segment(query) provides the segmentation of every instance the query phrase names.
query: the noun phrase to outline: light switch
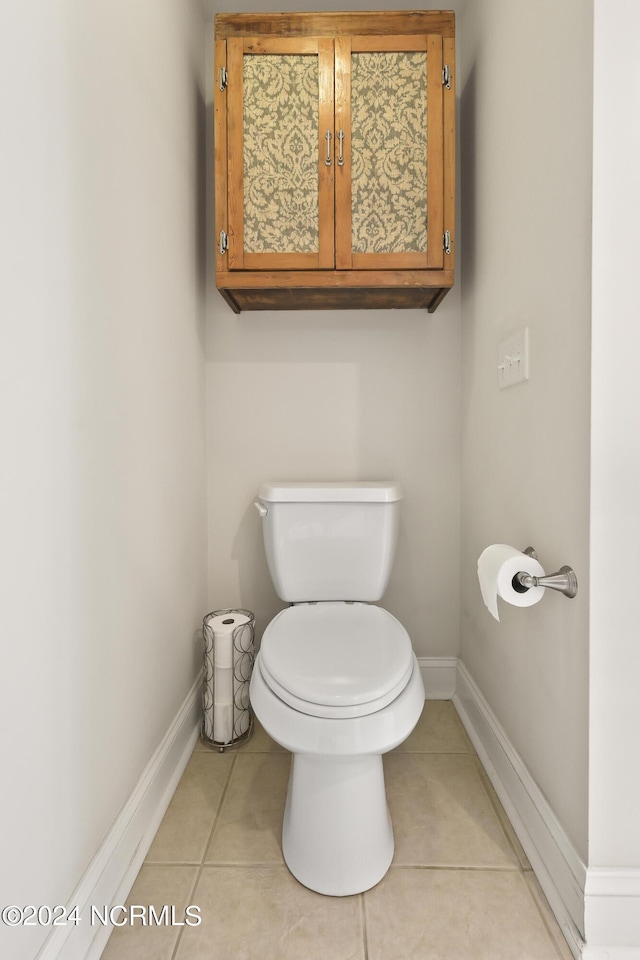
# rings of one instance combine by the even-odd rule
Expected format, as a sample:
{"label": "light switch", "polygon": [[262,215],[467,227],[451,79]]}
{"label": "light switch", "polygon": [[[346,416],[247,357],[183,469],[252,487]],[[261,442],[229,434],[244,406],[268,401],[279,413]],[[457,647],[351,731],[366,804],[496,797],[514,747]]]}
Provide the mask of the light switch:
{"label": "light switch", "polygon": [[529,378],[529,340],[528,327],[525,327],[506,340],[499,344],[498,353],[498,384],[500,389],[514,385]]}

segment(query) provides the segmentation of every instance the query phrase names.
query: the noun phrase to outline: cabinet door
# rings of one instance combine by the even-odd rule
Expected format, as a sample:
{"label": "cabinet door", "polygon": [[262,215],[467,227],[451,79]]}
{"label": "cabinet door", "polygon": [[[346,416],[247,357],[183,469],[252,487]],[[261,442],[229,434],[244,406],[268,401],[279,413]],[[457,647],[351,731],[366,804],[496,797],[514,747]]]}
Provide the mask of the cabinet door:
{"label": "cabinet door", "polygon": [[338,269],[443,269],[443,136],[442,37],[434,35],[412,36],[357,36],[336,38],[335,77],[337,155],[341,144],[342,152],[336,171],[336,265]]}
{"label": "cabinet door", "polygon": [[333,154],[334,126],[334,42],[331,38],[230,38],[227,42],[228,98],[228,200],[229,270],[260,270],[331,269],[334,265],[334,177]]}

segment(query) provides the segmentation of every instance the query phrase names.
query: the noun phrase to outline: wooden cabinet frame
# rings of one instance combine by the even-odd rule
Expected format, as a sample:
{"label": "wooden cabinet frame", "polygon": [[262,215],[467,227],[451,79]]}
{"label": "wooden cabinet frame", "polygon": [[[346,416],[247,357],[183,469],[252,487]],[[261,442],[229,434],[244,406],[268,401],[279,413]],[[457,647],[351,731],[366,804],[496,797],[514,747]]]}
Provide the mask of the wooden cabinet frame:
{"label": "wooden cabinet frame", "polygon": [[243,126],[239,121],[243,114],[243,56],[248,55],[293,54],[318,56],[319,106],[318,137],[319,143],[326,129],[333,131],[334,40],[327,38],[231,38],[227,42],[227,71],[237,80],[228,88],[228,116],[235,120],[228,133],[228,209],[227,213],[229,244],[228,270],[266,270],[325,269],[334,267],[334,165],[326,166],[319,150],[318,176],[319,196],[319,253],[245,253],[243,249]]}
{"label": "wooden cabinet frame", "polygon": [[[347,130],[345,141],[345,165],[336,171],[336,217],[340,218],[336,235],[336,269],[353,270],[442,269],[444,256],[442,240],[444,231],[443,220],[443,118],[441,97],[433,95],[441,91],[443,61],[442,38],[436,35],[403,36],[364,36],[342,37],[336,39],[335,68],[335,128]],[[425,51],[427,55],[427,98],[430,105],[427,117],[428,130],[427,181],[427,194],[429,201],[427,248],[426,253],[352,253],[351,204],[351,77],[350,62],[352,53],[367,52],[396,52]]]}
{"label": "wooden cabinet frame", "polygon": [[[411,11],[404,13],[228,14],[216,16],[215,150],[216,241],[226,237],[227,249],[221,242],[216,253],[216,284],[236,313],[243,309],[306,309],[358,307],[424,307],[433,312],[453,283],[455,224],[454,194],[455,164],[454,18],[452,13],[433,11]],[[319,92],[318,138],[329,129],[335,147],[337,130],[344,130],[344,166],[326,165],[319,149],[318,180],[318,251],[314,253],[246,253],[243,248],[243,56],[269,54],[317,55]],[[428,205],[426,253],[354,253],[351,248],[351,53],[424,50],[427,54],[427,191]],[[230,81],[226,87],[219,80],[223,68]],[[444,85],[443,66],[448,66],[449,86]],[[446,231],[450,253],[443,250]]]}

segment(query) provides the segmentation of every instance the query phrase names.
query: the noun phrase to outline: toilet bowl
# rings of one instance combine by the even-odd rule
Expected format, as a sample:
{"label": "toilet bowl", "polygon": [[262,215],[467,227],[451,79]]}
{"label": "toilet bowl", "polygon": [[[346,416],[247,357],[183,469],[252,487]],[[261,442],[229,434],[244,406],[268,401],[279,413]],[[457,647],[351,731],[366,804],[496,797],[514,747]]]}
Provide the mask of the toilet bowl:
{"label": "toilet bowl", "polygon": [[[265,534],[270,572],[281,596],[293,603],[270,622],[264,633],[251,680],[250,697],[253,710],[267,733],[293,754],[282,831],[283,857],[292,874],[305,886],[325,895],[344,896],[365,891],[380,881],[391,863],[394,848],[393,831],[386,800],[382,755],[402,743],[415,727],[424,706],[425,693],[420,671],[407,631],[391,613],[373,603],[387,584],[396,526],[375,507],[396,505],[399,498],[397,484],[263,484],[259,505],[263,517],[272,520]],[[280,523],[274,506],[284,500],[291,509]],[[358,580],[358,550],[362,548],[364,577]],[[363,599],[340,596],[339,581],[348,581],[345,592]],[[338,599],[324,599],[327,581]],[[300,598],[300,591],[319,598],[307,601]],[[340,547],[345,540],[348,564]]]}
{"label": "toilet bowl", "polygon": [[251,700],[257,716],[270,737],[293,753],[282,835],[284,861],[299,882],[319,893],[341,896],[359,893],[375,885],[385,875],[394,854],[393,832],[386,801],[382,755],[404,741],[420,718],[425,696],[421,674],[406,631],[389,612],[370,604],[320,603],[296,605],[280,613],[266,629],[252,675]]}

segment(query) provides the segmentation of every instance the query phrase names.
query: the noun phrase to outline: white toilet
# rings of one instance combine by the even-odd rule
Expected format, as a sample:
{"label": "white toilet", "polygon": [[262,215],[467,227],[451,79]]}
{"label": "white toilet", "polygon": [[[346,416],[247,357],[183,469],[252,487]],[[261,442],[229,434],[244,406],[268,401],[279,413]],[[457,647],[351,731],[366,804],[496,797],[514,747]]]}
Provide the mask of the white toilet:
{"label": "white toilet", "polygon": [[322,894],[342,896],[363,892],[381,880],[391,863],[395,843],[386,801],[382,755],[404,741],[415,727],[424,705],[425,693],[421,675],[408,634],[396,618],[371,602],[380,599],[388,583],[396,541],[401,490],[396,482],[310,483],[270,482],[262,485],[256,505],[261,515],[268,567],[278,595],[293,605],[279,613],[266,628],[251,680],[250,697],[255,714],[269,735],[293,754],[282,833],[283,856],[292,874],[307,887]]}

